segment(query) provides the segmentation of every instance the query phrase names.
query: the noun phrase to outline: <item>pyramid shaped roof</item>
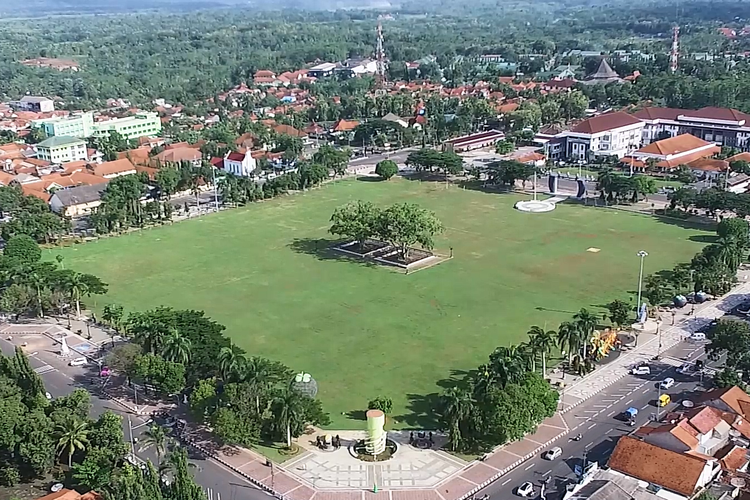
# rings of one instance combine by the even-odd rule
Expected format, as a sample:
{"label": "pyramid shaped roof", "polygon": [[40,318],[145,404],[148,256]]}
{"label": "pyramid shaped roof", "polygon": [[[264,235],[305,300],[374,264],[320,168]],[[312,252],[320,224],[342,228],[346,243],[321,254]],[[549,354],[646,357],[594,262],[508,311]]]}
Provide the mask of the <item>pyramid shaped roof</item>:
{"label": "pyramid shaped roof", "polygon": [[617,79],[619,78],[618,74],[614,71],[604,58],[602,58],[600,63],[596,72],[588,77],[590,79]]}

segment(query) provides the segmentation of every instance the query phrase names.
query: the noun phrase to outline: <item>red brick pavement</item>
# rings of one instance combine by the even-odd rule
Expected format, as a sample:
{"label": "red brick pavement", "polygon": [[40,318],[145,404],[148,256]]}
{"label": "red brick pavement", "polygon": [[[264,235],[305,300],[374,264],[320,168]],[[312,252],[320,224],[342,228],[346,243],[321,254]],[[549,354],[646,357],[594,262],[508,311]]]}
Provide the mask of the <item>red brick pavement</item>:
{"label": "red brick pavement", "polygon": [[363,500],[363,491],[318,491],[315,495],[314,500]]}
{"label": "red brick pavement", "polygon": [[436,490],[396,490],[391,492],[391,500],[444,500]]}
{"label": "red brick pavement", "polygon": [[476,462],[463,471],[460,475],[460,477],[476,484],[480,484],[488,480],[499,472],[499,470],[480,462]]}
{"label": "red brick pavement", "polygon": [[300,481],[285,472],[277,472],[272,475],[270,475],[261,481],[265,485],[270,487],[278,493],[284,494],[302,485]]}
{"label": "red brick pavement", "polygon": [[313,496],[317,491],[305,485],[303,485],[290,491],[285,495],[288,500],[311,500]]}
{"label": "red brick pavement", "polygon": [[447,500],[450,499],[456,499],[461,497],[476,487],[476,484],[458,476],[441,485],[436,491]]}

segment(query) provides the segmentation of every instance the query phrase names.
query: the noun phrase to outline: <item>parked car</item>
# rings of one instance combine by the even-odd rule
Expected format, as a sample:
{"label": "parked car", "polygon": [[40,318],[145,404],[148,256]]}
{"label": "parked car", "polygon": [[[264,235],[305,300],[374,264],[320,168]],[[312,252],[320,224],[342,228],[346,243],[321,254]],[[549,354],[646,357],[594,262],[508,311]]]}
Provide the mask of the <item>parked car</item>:
{"label": "parked car", "polygon": [[534,491],[533,483],[529,482],[525,482],[525,483],[518,487],[517,492],[518,495],[524,497],[528,497],[532,495]]}
{"label": "parked car", "polygon": [[661,388],[664,389],[668,389],[675,385],[675,381],[673,378],[669,377],[663,380],[660,384]]}
{"label": "parked car", "polygon": [[544,453],[543,456],[544,459],[552,461],[558,458],[562,455],[562,449],[559,447],[554,447]]}
{"label": "parked car", "polygon": [[87,364],[87,359],[84,357],[80,357],[74,359],[69,362],[69,366],[82,366]]}
{"label": "parked car", "polygon": [[701,342],[706,340],[706,334],[701,332],[695,332],[690,335],[689,339],[694,342]]}
{"label": "parked car", "polygon": [[647,365],[643,365],[635,367],[631,370],[631,374],[636,375],[650,375],[650,367]]}

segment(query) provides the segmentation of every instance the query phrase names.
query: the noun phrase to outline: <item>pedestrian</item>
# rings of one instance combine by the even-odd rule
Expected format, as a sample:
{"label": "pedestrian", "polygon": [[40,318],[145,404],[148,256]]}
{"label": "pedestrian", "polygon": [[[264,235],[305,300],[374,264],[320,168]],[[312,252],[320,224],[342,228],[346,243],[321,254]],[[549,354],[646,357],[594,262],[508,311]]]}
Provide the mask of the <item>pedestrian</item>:
{"label": "pedestrian", "polygon": [[692,304],[691,307],[690,315],[693,315],[695,311],[695,304]]}
{"label": "pedestrian", "polygon": [[676,312],[673,310],[671,313],[672,319],[672,323],[670,324],[674,325],[675,324],[675,320]]}

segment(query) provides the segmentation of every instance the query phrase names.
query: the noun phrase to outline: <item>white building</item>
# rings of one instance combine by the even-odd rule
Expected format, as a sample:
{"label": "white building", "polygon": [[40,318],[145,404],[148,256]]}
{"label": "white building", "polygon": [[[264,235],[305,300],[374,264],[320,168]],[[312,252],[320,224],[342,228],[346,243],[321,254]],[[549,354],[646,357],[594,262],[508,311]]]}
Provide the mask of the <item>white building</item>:
{"label": "white building", "polygon": [[587,161],[597,156],[616,156],[620,158],[640,147],[644,123],[638,119],[624,112],[612,112],[590,118],[581,122],[570,130],[564,131],[557,135],[545,145],[548,158],[555,160]]}
{"label": "white building", "polygon": [[37,145],[37,156],[39,159],[49,161],[53,163],[64,163],[83,160],[88,160],[86,142],[83,140],[75,137],[61,136],[54,136],[43,141]]}
{"label": "white building", "polygon": [[53,100],[46,97],[32,96],[24,96],[18,101],[12,102],[11,104],[15,109],[34,112],[51,112],[55,110]]}
{"label": "white building", "polygon": [[247,153],[230,152],[224,157],[223,166],[225,171],[239,177],[252,177],[257,167],[256,161],[248,151]]}
{"label": "white building", "polygon": [[671,108],[664,108],[648,107],[633,114],[645,124],[643,131],[643,143],[647,144],[659,140],[683,134],[690,134],[706,141],[715,143],[722,146],[729,146],[747,150],[750,146],[750,115],[731,109],[725,108],[707,107],[697,110],[687,110]]}

